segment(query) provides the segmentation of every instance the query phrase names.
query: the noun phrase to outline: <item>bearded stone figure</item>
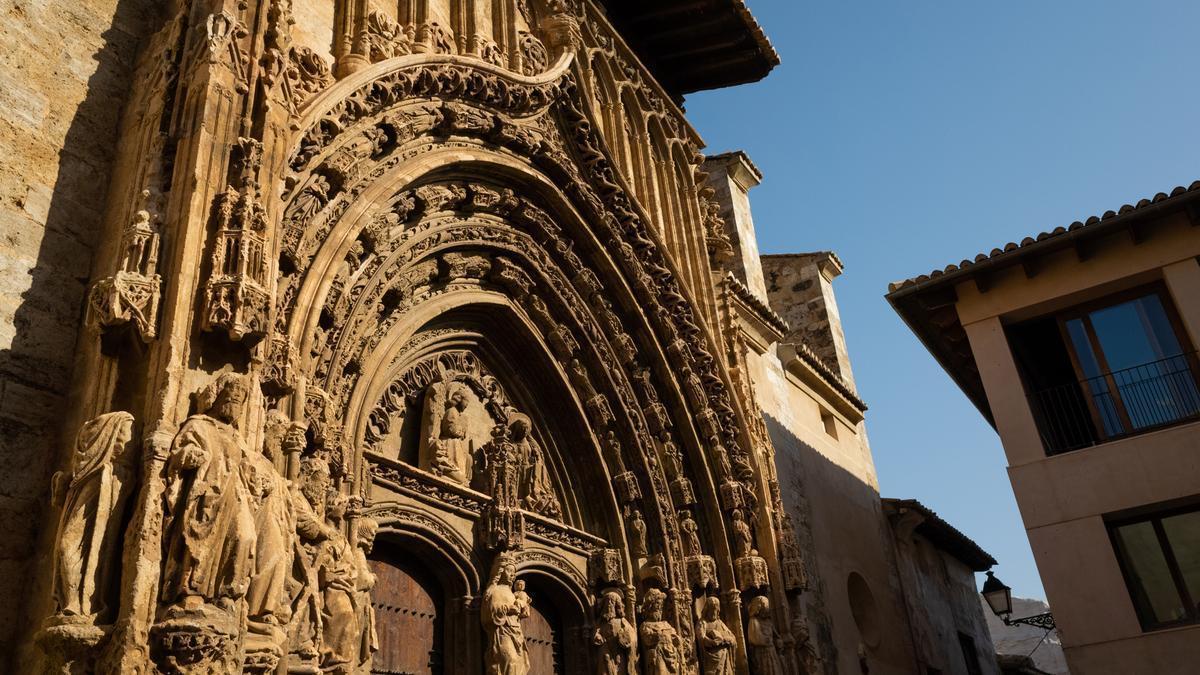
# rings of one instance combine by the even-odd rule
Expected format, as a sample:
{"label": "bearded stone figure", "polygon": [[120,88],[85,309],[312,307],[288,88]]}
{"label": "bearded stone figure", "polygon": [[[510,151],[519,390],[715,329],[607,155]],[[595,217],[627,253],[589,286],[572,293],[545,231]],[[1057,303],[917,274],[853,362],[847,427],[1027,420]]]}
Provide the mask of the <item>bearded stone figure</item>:
{"label": "bearded stone figure", "polygon": [[288,419],[276,410],[267,415],[262,453],[250,453],[243,466],[243,478],[254,508],[256,540],[254,549],[253,570],[246,596],[248,622],[250,626],[247,652],[268,651],[280,658],[286,637],[284,630],[292,615],[287,586],[292,567],[293,545],[296,529],[296,519],[289,483],[276,468],[276,461],[282,459],[284,438],[289,425]]}
{"label": "bearded stone figure", "polygon": [[715,597],[707,597],[704,601],[696,632],[701,654],[701,670],[704,675],[734,675],[734,648],[736,644],[735,636],[722,619],[719,599]]}
{"label": "bearded stone figure", "polygon": [[[292,619],[288,627],[289,653],[294,654],[294,660],[315,667],[319,659],[319,647],[322,627],[321,614],[321,594],[317,571],[317,562],[324,543],[335,534],[325,521],[327,495],[332,485],[328,464],[320,457],[307,457],[301,463],[298,483],[291,488],[296,517],[296,537],[292,539],[293,563],[288,585]],[[301,445],[303,440],[301,436],[291,441]]]}
{"label": "bearded stone figure", "polygon": [[481,620],[487,639],[485,662],[487,675],[528,675],[530,668],[529,655],[521,623],[522,615],[527,612],[527,606],[515,596],[512,586],[516,579],[516,565],[510,554],[502,554],[497,557],[490,582],[484,594],[481,612]]}
{"label": "bearded stone figure", "polygon": [[639,629],[642,659],[642,667],[644,675],[675,675],[680,672],[681,647],[679,638],[673,626],[663,619],[663,608],[666,597],[665,593],[652,587],[646,593],[641,607],[642,619]]}
{"label": "bearded stone figure", "polygon": [[750,663],[754,675],[783,675],[784,671],[779,652],[782,642],[772,620],[769,599],[765,596],[758,596],[751,600],[748,610],[749,619],[747,637],[750,649]]}
{"label": "bearded stone figure", "polygon": [[598,600],[597,609],[597,627],[593,635],[593,644],[596,648],[596,662],[598,675],[637,675],[637,633],[633,626],[625,619],[624,598],[620,592],[611,589],[604,592]]}
{"label": "bearded stone figure", "polygon": [[469,483],[474,451],[473,445],[469,437],[469,420],[466,413],[472,395],[467,387],[460,382],[436,382],[430,385],[426,393],[421,432],[419,462],[421,468],[461,483]]}
{"label": "bearded stone figure", "polygon": [[350,673],[357,660],[357,651],[361,638],[357,613],[355,609],[357,565],[355,549],[339,529],[348,507],[347,498],[335,494],[330,502],[327,513],[330,527],[329,536],[324,543],[317,561],[318,579],[321,591],[321,662],[322,670],[327,673]]}
{"label": "bearded stone figure", "polygon": [[208,603],[232,612],[233,602],[245,594],[252,573],[256,534],[253,501],[241,469],[248,456],[238,425],[248,393],[245,378],[226,372],[195,396],[196,413],[184,422],[174,440],[166,466],[164,569],[162,579],[162,601],[190,611]]}
{"label": "bearded stone figure", "polygon": [[56,540],[53,591],[58,613],[47,622],[54,624],[106,625],[112,623],[115,607],[110,607],[109,602],[119,568],[121,529],[126,503],[136,484],[137,450],[132,442],[134,417],[126,412],[112,412],[97,417],[84,424],[76,439],[72,467],[69,472],[55,474],[53,485],[53,499],[62,509]]}

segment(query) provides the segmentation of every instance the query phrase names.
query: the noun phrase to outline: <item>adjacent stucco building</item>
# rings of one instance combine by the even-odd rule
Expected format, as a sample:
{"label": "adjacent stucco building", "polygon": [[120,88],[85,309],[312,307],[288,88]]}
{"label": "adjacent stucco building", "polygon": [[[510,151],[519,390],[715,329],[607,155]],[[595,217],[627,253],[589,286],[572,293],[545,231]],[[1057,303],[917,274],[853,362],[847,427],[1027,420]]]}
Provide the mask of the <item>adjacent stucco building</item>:
{"label": "adjacent stucco building", "polygon": [[1008,472],[1073,674],[1193,673],[1200,658],[1200,438],[1200,386],[1195,349],[1200,342],[1200,182],[1023,240],[891,287],[888,300],[1000,435],[1008,461]]}

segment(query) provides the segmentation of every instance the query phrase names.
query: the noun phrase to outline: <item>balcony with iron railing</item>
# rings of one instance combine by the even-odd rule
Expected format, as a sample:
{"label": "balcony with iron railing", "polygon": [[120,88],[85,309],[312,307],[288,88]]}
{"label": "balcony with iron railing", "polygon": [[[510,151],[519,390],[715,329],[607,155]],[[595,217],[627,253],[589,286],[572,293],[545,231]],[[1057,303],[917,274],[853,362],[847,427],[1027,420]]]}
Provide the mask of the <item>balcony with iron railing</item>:
{"label": "balcony with iron railing", "polygon": [[1185,422],[1200,420],[1200,391],[1196,351],[1102,374],[1076,382],[1041,389],[1030,394],[1030,400],[1048,456],[1071,451]]}

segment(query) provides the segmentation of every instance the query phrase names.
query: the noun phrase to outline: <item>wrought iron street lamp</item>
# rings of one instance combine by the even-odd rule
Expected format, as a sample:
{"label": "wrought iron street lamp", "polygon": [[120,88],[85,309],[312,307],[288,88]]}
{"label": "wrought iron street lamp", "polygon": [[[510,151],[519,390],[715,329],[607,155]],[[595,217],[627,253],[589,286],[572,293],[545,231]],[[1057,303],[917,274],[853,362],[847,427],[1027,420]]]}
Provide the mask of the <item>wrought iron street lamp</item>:
{"label": "wrought iron street lamp", "polygon": [[982,595],[995,615],[999,617],[1005,625],[1009,626],[1023,624],[1050,630],[1056,629],[1056,625],[1053,617],[1050,612],[1017,619],[1011,619],[1012,607],[1011,589],[995,576],[989,570],[982,589]]}

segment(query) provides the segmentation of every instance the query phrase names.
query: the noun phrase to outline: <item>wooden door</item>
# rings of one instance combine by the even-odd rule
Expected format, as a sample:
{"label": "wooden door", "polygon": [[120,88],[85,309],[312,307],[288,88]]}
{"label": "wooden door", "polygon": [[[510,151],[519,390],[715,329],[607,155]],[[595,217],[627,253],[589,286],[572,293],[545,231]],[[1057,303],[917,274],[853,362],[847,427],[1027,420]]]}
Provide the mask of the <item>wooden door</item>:
{"label": "wooden door", "polygon": [[382,555],[370,561],[371,568],[377,576],[377,582],[372,594],[372,604],[375,609],[379,650],[374,654],[371,672],[382,675],[441,675],[443,662],[442,629],[442,593],[436,583],[424,569],[390,560],[391,556]]}
{"label": "wooden door", "polygon": [[564,675],[562,647],[562,631],[559,619],[548,600],[532,591],[531,596],[533,602],[529,617],[523,621],[523,627],[530,658],[530,675]]}

